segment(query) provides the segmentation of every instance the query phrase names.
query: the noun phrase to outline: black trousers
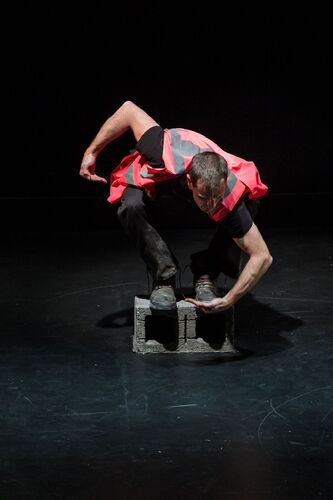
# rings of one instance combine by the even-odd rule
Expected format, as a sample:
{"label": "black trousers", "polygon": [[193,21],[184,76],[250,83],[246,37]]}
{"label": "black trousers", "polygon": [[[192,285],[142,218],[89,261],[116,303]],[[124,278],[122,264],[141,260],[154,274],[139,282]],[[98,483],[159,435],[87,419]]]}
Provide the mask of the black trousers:
{"label": "black trousers", "polygon": [[[178,268],[178,262],[176,257],[172,252],[156,227],[156,215],[162,203],[164,210],[167,205],[171,210],[171,217],[175,216],[175,206],[179,211],[183,202],[188,210],[189,202],[193,205],[193,212],[199,215],[200,211],[193,201],[183,197],[170,189],[166,189],[166,183],[159,183],[163,184],[164,192],[158,193],[155,200],[151,200],[142,189],[130,186],[125,189],[118,212],[118,218],[128,236],[138,249],[141,257],[146,264],[148,271],[155,282],[168,279],[176,275]],[[222,223],[216,223],[217,227],[215,233],[205,249],[190,255],[190,266],[195,279],[204,274],[210,275],[212,279],[216,279],[220,273],[235,279],[238,275],[240,270],[241,250],[235,243]],[[252,216],[256,214],[251,210]]]}

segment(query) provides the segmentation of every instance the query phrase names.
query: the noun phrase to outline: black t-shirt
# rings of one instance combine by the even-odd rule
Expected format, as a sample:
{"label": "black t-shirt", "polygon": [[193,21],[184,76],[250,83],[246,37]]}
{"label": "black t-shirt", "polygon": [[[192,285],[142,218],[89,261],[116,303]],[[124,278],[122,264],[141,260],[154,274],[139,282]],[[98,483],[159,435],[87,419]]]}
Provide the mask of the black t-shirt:
{"label": "black t-shirt", "polygon": [[[249,230],[253,223],[253,219],[258,211],[260,202],[256,199],[247,199],[243,196],[229,214],[221,219],[218,223],[224,226],[232,238],[239,238],[245,235]],[[145,132],[136,144],[136,148],[145,159],[149,165],[155,168],[163,168],[163,159],[162,159],[164,135],[163,130],[160,126],[154,126]],[[181,176],[177,182],[179,187],[177,190],[184,190],[184,177],[186,176]],[[191,193],[189,189],[185,189],[185,190],[191,197]]]}

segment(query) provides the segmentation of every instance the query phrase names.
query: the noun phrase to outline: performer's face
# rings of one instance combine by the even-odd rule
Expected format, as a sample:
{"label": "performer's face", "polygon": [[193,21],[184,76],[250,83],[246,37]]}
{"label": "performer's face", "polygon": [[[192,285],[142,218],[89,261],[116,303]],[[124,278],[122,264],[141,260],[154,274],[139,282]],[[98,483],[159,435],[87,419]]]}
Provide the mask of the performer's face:
{"label": "performer's face", "polygon": [[197,182],[195,187],[191,180],[189,174],[187,177],[188,188],[192,190],[193,196],[194,201],[201,210],[206,213],[212,215],[217,207],[220,203],[222,201],[225,190],[226,184],[224,179],[221,180],[220,187],[217,191],[212,194],[208,193],[204,182],[201,178]]}

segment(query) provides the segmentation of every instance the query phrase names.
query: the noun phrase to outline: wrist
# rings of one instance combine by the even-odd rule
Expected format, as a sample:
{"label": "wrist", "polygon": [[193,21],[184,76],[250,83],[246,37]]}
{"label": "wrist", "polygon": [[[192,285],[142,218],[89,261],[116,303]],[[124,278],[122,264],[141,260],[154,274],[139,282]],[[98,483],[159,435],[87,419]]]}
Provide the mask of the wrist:
{"label": "wrist", "polygon": [[226,304],[228,307],[232,307],[237,301],[236,295],[232,293],[232,290],[230,290],[223,298],[223,300]]}
{"label": "wrist", "polygon": [[94,159],[94,161],[97,157],[97,153],[98,155],[97,151],[96,151],[92,149],[87,149],[84,155],[86,159]]}

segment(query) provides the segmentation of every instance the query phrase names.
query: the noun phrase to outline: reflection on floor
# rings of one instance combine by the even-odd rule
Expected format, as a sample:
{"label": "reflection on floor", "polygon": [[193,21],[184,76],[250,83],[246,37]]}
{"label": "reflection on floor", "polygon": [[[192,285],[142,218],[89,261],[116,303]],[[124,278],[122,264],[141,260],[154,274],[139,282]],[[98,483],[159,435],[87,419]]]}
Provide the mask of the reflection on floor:
{"label": "reflection on floor", "polygon": [[[333,411],[332,350],[333,316],[333,234],[322,230],[266,229],[263,233],[274,258],[272,267],[256,288],[236,305],[236,341],[242,356],[211,353],[140,354],[132,352],[134,295],[148,294],[149,284],[144,266],[122,232],[52,233],[6,233],[3,237],[1,256],[1,402],[1,476],[0,499],[36,499],[139,500],[173,499],[307,500],[332,498],[332,427]],[[168,234],[170,245],[184,269],[190,252],[203,247],[209,235],[209,229],[187,229]],[[192,275],[185,269],[180,278],[178,292],[191,293]],[[232,282],[221,277],[221,286],[232,287]]]}

